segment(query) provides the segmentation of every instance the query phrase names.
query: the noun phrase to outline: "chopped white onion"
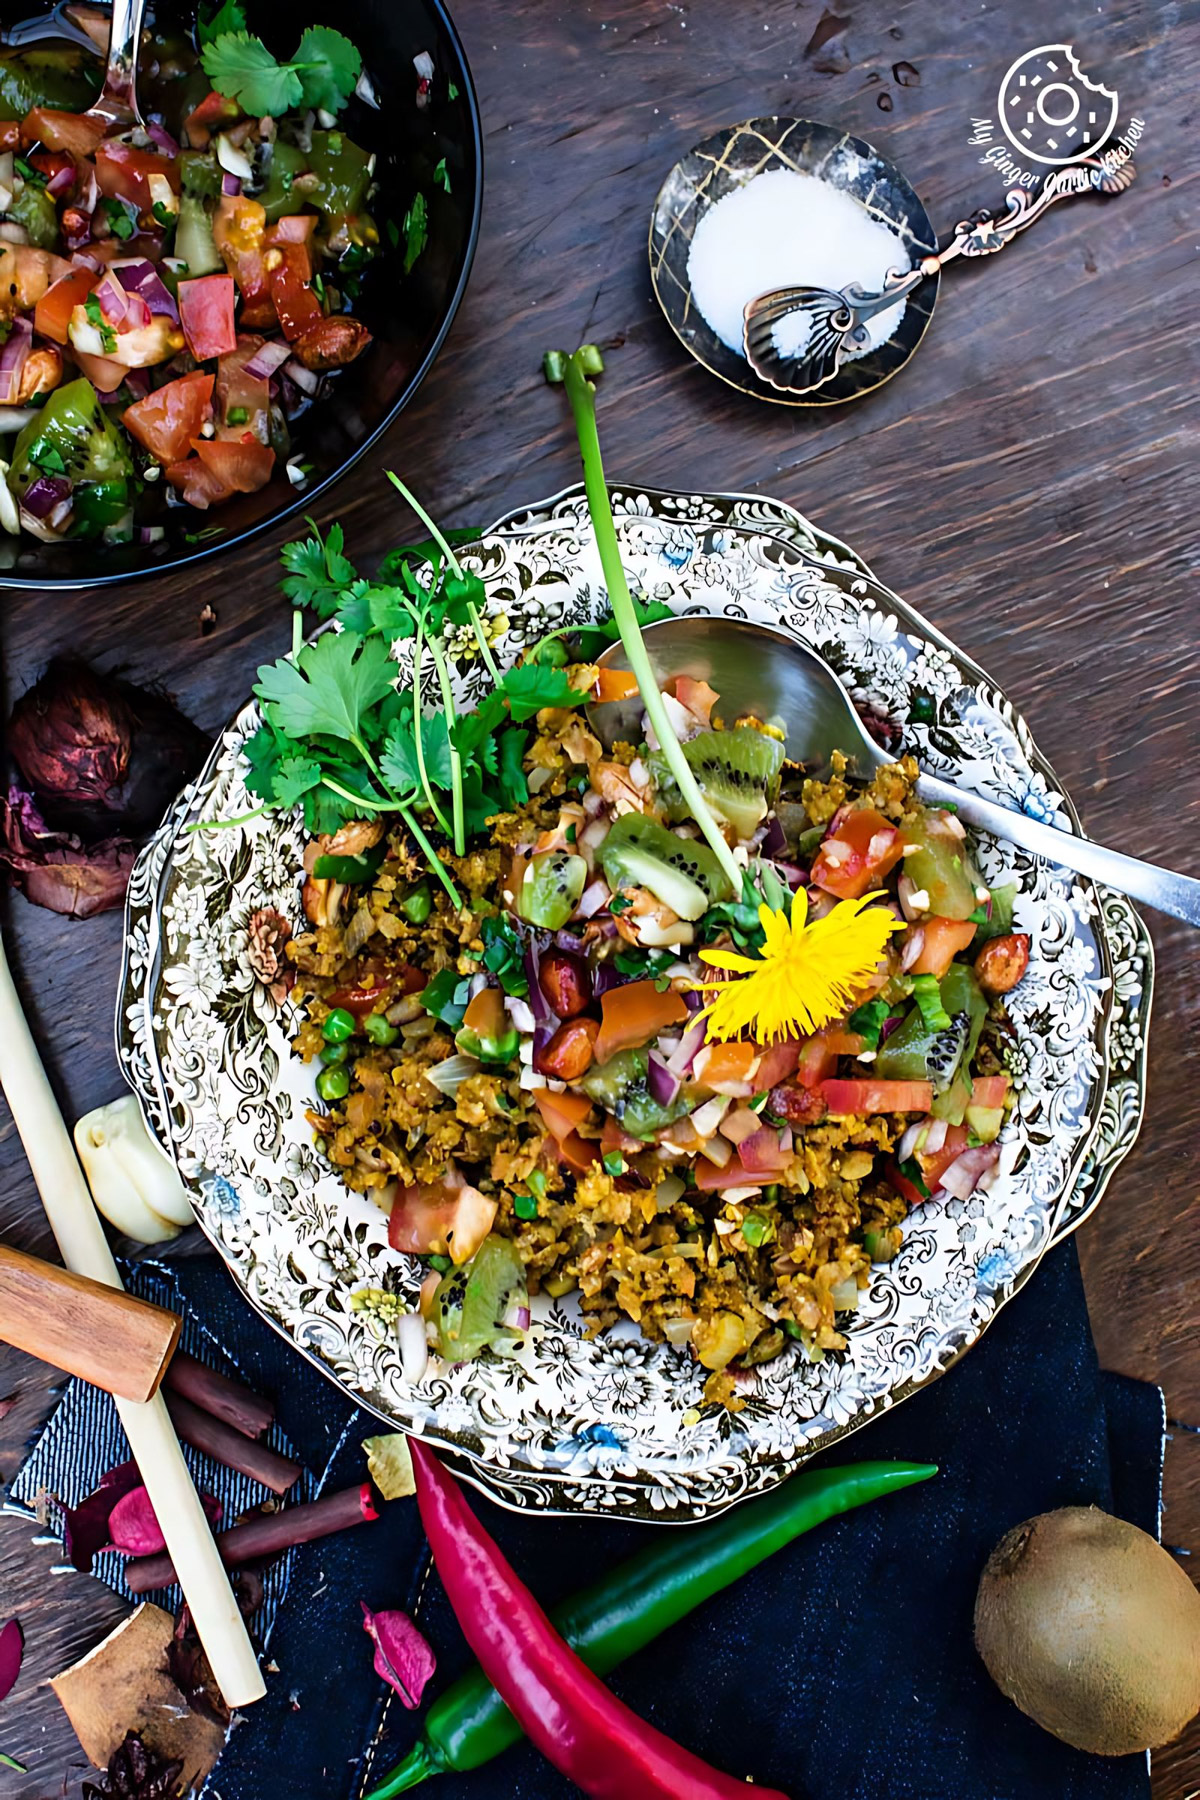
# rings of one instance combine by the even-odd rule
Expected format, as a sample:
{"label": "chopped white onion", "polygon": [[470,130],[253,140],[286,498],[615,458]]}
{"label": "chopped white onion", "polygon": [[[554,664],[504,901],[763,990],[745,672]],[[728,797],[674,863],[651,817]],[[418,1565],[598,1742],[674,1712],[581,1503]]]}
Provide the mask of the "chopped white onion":
{"label": "chopped white onion", "polygon": [[419,1313],[406,1313],[398,1320],[396,1329],[403,1374],[406,1381],[416,1384],[424,1377],[429,1359],[425,1322]]}
{"label": "chopped white onion", "polygon": [[716,1132],[721,1121],[732,1102],[730,1098],[725,1096],[714,1096],[698,1108],[690,1117],[690,1122],[697,1134],[706,1139]]}
{"label": "chopped white onion", "polygon": [[684,1316],[663,1320],[663,1331],[666,1339],[675,1349],[682,1349],[690,1345],[696,1319]]}
{"label": "chopped white onion", "polygon": [[434,1065],[426,1071],[426,1078],[442,1093],[453,1099],[462,1083],[479,1070],[479,1063],[472,1057],[456,1054]]}
{"label": "chopped white onion", "polygon": [[658,1211],[665,1212],[686,1192],[686,1185],[682,1178],[668,1171],[659,1183],[655,1191],[655,1203]]}
{"label": "chopped white onion", "polygon": [[219,133],[216,139],[216,149],[217,159],[222,169],[244,181],[252,181],[254,173],[253,164],[243,152],[231,142],[227,134]]}
{"label": "chopped white onion", "polygon": [[519,1032],[531,1036],[537,1030],[537,1020],[526,999],[514,996],[505,996],[504,1007]]}

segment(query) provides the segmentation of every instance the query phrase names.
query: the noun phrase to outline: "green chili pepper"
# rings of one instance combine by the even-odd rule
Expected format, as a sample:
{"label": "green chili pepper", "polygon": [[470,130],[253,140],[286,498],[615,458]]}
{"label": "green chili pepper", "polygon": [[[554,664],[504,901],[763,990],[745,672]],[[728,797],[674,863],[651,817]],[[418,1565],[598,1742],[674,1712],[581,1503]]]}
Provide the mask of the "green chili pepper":
{"label": "green chili pepper", "polygon": [[341,1043],[353,1036],[357,1028],[355,1017],[348,1010],[339,1007],[331,1010],[324,1022],[322,1029],[323,1037],[330,1043]]}
{"label": "green chili pepper", "polygon": [[382,1014],[374,1013],[367,1016],[363,1023],[363,1029],[371,1042],[381,1047],[387,1047],[394,1043],[399,1035],[398,1029]]}
{"label": "green chili pepper", "polygon": [[[798,1536],[830,1518],[936,1474],[936,1466],[907,1463],[865,1462],[845,1467],[802,1471],[765,1497],[739,1507],[710,1524],[672,1533],[550,1612],[551,1619],[588,1666],[603,1675]],[[367,1794],[366,1800],[389,1800],[439,1772],[473,1770],[521,1739],[520,1728],[477,1666],[466,1673],[433,1703],[426,1718],[425,1734],[395,1769]]]}
{"label": "green chili pepper", "polygon": [[427,884],[422,883],[410,891],[401,903],[401,909],[408,920],[413,924],[420,925],[427,921],[432,911],[433,901],[431,892]]}
{"label": "green chili pepper", "polygon": [[350,1074],[344,1064],[326,1068],[318,1075],[316,1083],[317,1093],[321,1099],[332,1102],[345,1098],[349,1092],[350,1082]]}
{"label": "green chili pepper", "polygon": [[382,843],[361,854],[349,855],[325,855],[317,858],[313,868],[313,874],[316,879],[328,879],[344,885],[356,885],[364,883],[376,873],[384,857],[386,845]]}
{"label": "green chili pepper", "polygon": [[913,977],[913,996],[916,1001],[922,1018],[927,1028],[938,1031],[946,1030],[951,1024],[950,1016],[943,1006],[937,978],[931,974],[921,974]]}

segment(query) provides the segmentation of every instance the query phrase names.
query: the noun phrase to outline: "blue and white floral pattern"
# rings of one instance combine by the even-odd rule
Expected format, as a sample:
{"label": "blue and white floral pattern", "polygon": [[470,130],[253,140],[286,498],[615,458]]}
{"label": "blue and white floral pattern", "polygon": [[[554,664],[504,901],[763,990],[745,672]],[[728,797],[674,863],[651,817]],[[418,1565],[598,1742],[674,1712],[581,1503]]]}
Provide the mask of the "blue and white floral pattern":
{"label": "blue and white floral pattern", "polygon": [[[1033,937],[1030,975],[1012,997],[1018,1104],[1003,1145],[1003,1178],[985,1199],[918,1211],[910,1221],[903,1250],[864,1294],[844,1355],[811,1365],[795,1349],[746,1375],[740,1413],[703,1405],[701,1376],[688,1356],[644,1341],[628,1323],[589,1340],[570,1301],[540,1302],[523,1352],[452,1368],[435,1364],[417,1387],[405,1383],[395,1338],[353,1296],[373,1287],[412,1298],[421,1269],[386,1246],[386,1219],[368,1198],[348,1193],[315,1154],[306,1114],[315,1104],[311,1071],[289,1054],[292,1007],[264,986],[247,953],[247,921],[262,907],[298,920],[299,821],[258,819],[212,834],[181,829],[196,819],[232,818],[248,811],[240,750],[258,715],[246,706],[222,738],[205,770],[139,860],[130,891],[126,975],[117,1021],[122,1061],[157,1133],[179,1162],[202,1224],[254,1305],[350,1392],[389,1420],[441,1444],[466,1477],[509,1505],[676,1520],[711,1513],[781,1480],[803,1459],[934,1378],[968,1348],[1055,1238],[1093,1204],[1139,1122],[1149,970],[1140,923],[1126,904],[1009,846],[983,839],[977,848],[988,879],[1018,881],[1017,925]],[[929,769],[1076,830],[1078,824],[1016,710],[944,637],[876,582],[860,559],[775,501],[617,491],[622,549],[634,584],[685,614],[717,610],[788,629],[830,658],[859,701],[890,721]],[[508,622],[497,651],[510,657],[550,628],[596,616],[604,594],[593,540],[575,491],[497,526],[471,558],[487,585],[489,618]],[[480,691],[482,674],[465,656],[455,678],[461,697]]]}

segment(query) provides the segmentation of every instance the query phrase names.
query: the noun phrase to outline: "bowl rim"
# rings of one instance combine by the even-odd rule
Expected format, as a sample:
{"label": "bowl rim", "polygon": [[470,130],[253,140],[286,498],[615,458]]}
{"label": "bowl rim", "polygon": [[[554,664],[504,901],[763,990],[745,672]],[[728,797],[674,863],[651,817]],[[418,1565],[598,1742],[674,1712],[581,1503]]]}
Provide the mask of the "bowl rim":
{"label": "bowl rim", "polygon": [[67,577],[51,576],[28,577],[0,570],[0,590],[69,591],[136,582],[154,576],[168,576],[244,546],[313,505],[360,461],[390,428],[417,391],[440,352],[456,316],[470,277],[480,234],[485,175],[482,121],[475,83],[459,33],[443,0],[426,0],[440,22],[458,64],[461,92],[465,102],[477,172],[471,214],[459,273],[437,333],[387,414],[342,463],[315,485],[295,492],[287,504],[275,513],[222,540],[196,546],[186,554],[140,568]]}

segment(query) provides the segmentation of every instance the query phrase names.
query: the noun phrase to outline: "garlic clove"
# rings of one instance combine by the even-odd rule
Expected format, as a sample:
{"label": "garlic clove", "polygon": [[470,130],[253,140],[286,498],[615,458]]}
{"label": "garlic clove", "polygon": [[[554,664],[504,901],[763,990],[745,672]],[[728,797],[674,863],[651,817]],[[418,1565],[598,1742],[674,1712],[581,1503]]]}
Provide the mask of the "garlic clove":
{"label": "garlic clove", "polygon": [[123,1232],[145,1243],[166,1242],[194,1221],[190,1201],[173,1164],[150,1136],[134,1095],[129,1094],[82,1117],[74,1128],[74,1140],[95,1202],[102,1215]]}

